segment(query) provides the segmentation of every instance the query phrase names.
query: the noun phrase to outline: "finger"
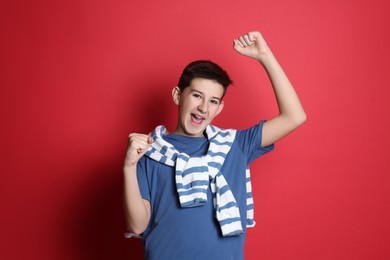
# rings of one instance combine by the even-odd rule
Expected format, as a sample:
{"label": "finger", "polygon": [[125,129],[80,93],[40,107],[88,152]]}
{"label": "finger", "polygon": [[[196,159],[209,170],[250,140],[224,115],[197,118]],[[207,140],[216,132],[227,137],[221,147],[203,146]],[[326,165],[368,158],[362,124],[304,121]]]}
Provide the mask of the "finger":
{"label": "finger", "polygon": [[143,134],[131,133],[133,134],[129,134],[128,141],[128,148],[127,148],[125,164],[130,166],[135,165],[147,150],[151,144],[150,136]]}
{"label": "finger", "polygon": [[137,150],[138,154],[144,154],[149,148],[153,142],[153,138],[151,142],[149,142],[149,137],[146,143],[142,142],[142,143],[138,149]]}
{"label": "finger", "polygon": [[139,151],[147,149],[149,147],[153,140],[149,140],[150,136],[141,134],[130,134],[129,137],[128,145],[129,149],[133,149]]}
{"label": "finger", "polygon": [[251,35],[247,34],[243,36],[243,38],[246,44],[249,46],[253,44],[253,42],[250,38],[250,36]]}
{"label": "finger", "polygon": [[145,150],[145,146],[144,148],[138,148],[137,151],[138,154],[144,153],[142,152]]}
{"label": "finger", "polygon": [[136,164],[141,157],[146,153],[147,149],[147,147],[138,148],[130,147],[129,148],[127,154],[127,161],[128,161],[130,165],[132,165]]}
{"label": "finger", "polygon": [[254,37],[252,32],[250,32],[247,34],[249,41],[253,42],[254,41]]}
{"label": "finger", "polygon": [[131,147],[132,149],[136,150],[140,153],[141,153],[147,149],[151,145],[147,143],[146,140],[134,140],[133,142],[132,140]]}
{"label": "finger", "polygon": [[240,39],[234,39],[235,46],[240,47],[244,47],[239,40]]}
{"label": "finger", "polygon": [[149,134],[148,138],[147,142],[149,143],[147,144],[152,144],[154,140],[153,139]]}
{"label": "finger", "polygon": [[262,38],[262,34],[260,32],[256,31],[252,32],[247,33],[249,34],[249,37],[253,43],[254,42],[257,41]]}
{"label": "finger", "polygon": [[248,45],[245,40],[243,36],[240,36],[239,39],[239,41],[243,47],[247,47]]}
{"label": "finger", "polygon": [[242,45],[238,39],[234,39],[234,46],[233,47],[237,50],[240,48],[244,48],[244,46]]}
{"label": "finger", "polygon": [[141,134],[133,133],[129,135],[129,139],[130,141],[134,141],[145,142],[146,143],[148,139],[149,136],[144,134]]}

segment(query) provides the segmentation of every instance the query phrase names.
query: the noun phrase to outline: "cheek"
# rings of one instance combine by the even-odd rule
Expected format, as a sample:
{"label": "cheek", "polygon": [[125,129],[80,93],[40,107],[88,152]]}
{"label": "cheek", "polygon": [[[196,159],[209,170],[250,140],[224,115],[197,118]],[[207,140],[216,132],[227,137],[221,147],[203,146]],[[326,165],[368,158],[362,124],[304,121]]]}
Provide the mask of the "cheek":
{"label": "cheek", "polygon": [[184,114],[190,111],[191,109],[191,102],[186,101],[188,100],[182,100],[184,101],[180,103],[180,106],[179,111],[182,113],[180,114]]}
{"label": "cheek", "polygon": [[219,111],[219,107],[217,105],[216,107],[211,109],[210,112],[211,112],[210,115],[211,117],[215,117],[217,115]]}
{"label": "cheek", "polygon": [[197,107],[196,101],[195,103],[194,101],[190,99],[185,99],[187,100],[183,100],[185,101],[181,103],[182,109],[184,111],[188,111],[193,109]]}

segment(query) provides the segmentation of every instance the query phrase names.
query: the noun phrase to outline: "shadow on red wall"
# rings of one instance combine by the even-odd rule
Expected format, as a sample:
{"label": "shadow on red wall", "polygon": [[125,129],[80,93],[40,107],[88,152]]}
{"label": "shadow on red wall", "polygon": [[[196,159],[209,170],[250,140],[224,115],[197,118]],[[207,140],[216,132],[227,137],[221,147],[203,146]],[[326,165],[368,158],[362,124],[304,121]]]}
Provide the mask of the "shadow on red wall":
{"label": "shadow on red wall", "polygon": [[[65,230],[64,232],[69,240],[69,248],[64,248],[74,251],[73,255],[81,259],[143,259],[144,253],[142,240],[134,238],[130,239],[124,239],[125,226],[122,194],[123,187],[122,178],[122,164],[126,146],[127,134],[117,137],[123,141],[123,146],[114,148],[115,152],[105,151],[106,158],[101,166],[95,160],[81,175],[85,177],[77,190],[70,196],[68,205],[64,211],[68,217],[64,217],[68,223],[62,223]],[[122,125],[117,127],[126,131],[148,133],[158,124],[167,124],[169,119],[168,114],[173,114],[168,108],[175,108],[170,99],[170,93],[155,93],[151,94],[146,92],[136,93],[132,90],[133,95],[128,98],[133,105],[132,99],[144,100],[144,102],[139,102],[136,108],[129,106],[124,116],[129,119]],[[149,83],[145,87],[156,90],[156,83]],[[160,91],[166,92],[166,88]],[[62,237],[59,241],[63,241]]]}
{"label": "shadow on red wall", "polygon": [[[68,231],[68,236],[71,250],[75,250],[74,255],[76,255],[81,259],[143,259],[143,247],[141,239],[125,239],[123,235],[125,230],[122,202],[122,181],[118,178],[105,178],[107,180],[93,181],[85,192],[81,191],[73,195],[80,198],[71,200],[74,203],[68,207],[68,213],[71,217],[66,219],[71,221],[71,224],[64,222],[64,227],[71,227]],[[107,167],[99,170],[102,172],[93,172],[98,176],[117,176],[120,171],[117,167]]]}

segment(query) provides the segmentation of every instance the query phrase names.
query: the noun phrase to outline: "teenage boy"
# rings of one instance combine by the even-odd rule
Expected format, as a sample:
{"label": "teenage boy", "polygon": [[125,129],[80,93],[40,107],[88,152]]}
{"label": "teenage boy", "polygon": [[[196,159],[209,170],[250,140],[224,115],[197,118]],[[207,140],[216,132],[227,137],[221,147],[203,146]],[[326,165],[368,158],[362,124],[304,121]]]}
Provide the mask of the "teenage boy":
{"label": "teenage boy", "polygon": [[126,221],[129,232],[142,235],[145,247],[145,259],[243,259],[246,228],[254,225],[253,214],[253,204],[249,171],[249,164],[255,159],[273,149],[273,144],[294,130],[306,120],[305,113],[293,87],[262,36],[259,32],[250,32],[234,40],[234,48],[238,53],[257,60],[266,71],[272,84],[280,114],[267,121],[260,121],[257,125],[245,130],[221,129],[210,124],[212,120],[221,112],[224,106],[223,97],[231,81],[227,73],[217,65],[209,61],[198,61],[191,63],[185,68],[177,86],[172,91],[172,99],[178,106],[178,117],[176,129],[173,133],[168,133],[164,126],[159,126],[149,135],[134,133],[130,134],[124,166],[124,197]]}

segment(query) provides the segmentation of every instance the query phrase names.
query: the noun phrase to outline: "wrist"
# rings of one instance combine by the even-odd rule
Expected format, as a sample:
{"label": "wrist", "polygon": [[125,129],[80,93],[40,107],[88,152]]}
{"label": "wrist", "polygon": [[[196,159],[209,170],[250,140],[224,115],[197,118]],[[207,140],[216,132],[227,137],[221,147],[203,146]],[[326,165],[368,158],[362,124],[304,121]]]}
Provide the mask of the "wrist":
{"label": "wrist", "polygon": [[269,51],[264,52],[261,54],[256,58],[259,63],[265,68],[267,68],[271,67],[276,64],[277,64],[277,61],[271,50],[267,50]]}
{"label": "wrist", "polygon": [[125,175],[131,174],[131,172],[135,172],[137,167],[137,163],[133,163],[127,162],[125,161],[123,168],[123,171]]}

